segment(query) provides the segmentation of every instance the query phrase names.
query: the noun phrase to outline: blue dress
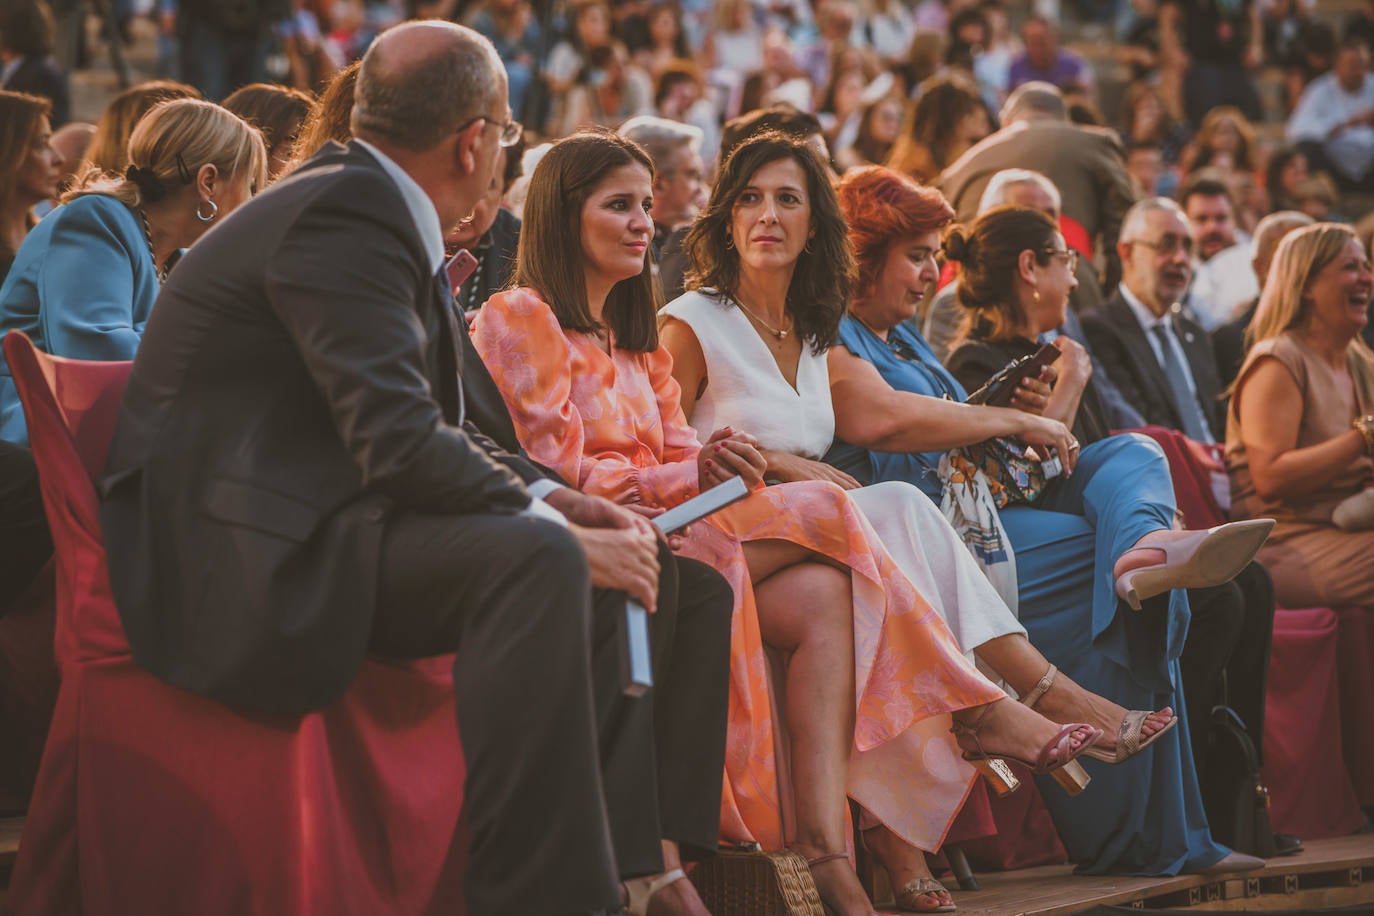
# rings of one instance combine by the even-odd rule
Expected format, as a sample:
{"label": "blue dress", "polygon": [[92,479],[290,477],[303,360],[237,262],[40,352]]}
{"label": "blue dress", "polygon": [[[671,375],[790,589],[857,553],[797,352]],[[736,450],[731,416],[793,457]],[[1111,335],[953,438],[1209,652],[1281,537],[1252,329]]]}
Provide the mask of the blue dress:
{"label": "blue dress", "polygon": [[[1115,596],[1114,560],[1149,531],[1171,527],[1176,503],[1165,457],[1157,445],[1143,436],[1116,435],[1084,447],[1073,475],[1049,490],[1034,506],[1018,505],[1001,510],[1002,520],[1015,553],[1021,620],[1033,645],[1077,683],[1132,710],[1172,707],[1182,721],[1148,749],[1114,766],[1083,757],[1093,781],[1086,792],[1074,799],[1044,781],[1042,794],[1072,860],[1084,874],[1170,875],[1209,868],[1230,851],[1212,840],[1202,805],[1185,716],[1179,660],[1190,616],[1186,592],[1180,589],[1149,600],[1138,613]],[[874,366],[893,389],[963,401],[967,393],[939,363],[921,335],[906,325],[896,326],[885,343],[853,318],[842,319],[839,343]],[[942,452],[897,454],[851,449],[835,452],[835,463],[864,480],[909,480],[938,502],[941,493],[937,470]]]}
{"label": "blue dress", "polygon": [[[85,360],[132,361],[159,288],[154,262],[138,214],[113,197],[89,193],[51,211],[26,237],[0,290],[0,337],[12,330],[24,331],[40,350],[54,355]],[[27,430],[9,366],[0,358],[0,439],[27,445]]]}

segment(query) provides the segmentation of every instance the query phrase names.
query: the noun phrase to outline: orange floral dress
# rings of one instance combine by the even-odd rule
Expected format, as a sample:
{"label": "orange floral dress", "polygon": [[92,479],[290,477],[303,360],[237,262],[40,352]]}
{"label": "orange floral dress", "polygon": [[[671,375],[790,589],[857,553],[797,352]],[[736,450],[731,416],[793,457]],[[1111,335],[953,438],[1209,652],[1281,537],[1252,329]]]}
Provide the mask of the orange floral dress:
{"label": "orange floral dress", "polygon": [[[970,788],[974,771],[958,757],[948,733],[950,712],[991,702],[1006,696],[967,661],[943,621],[896,568],[866,521],[841,488],[822,482],[805,482],[766,487],[690,529],[682,554],[710,564],[728,578],[735,594],[728,736],[721,823],[724,842],[757,842],[771,850],[784,846],[784,818],[778,785],[768,666],[742,543],[781,538],[843,563],[852,573],[856,679],[856,722],[849,791],[877,818],[923,849],[937,848]],[[580,489],[621,502],[668,508],[698,494],[697,454],[701,446],[683,414],[668,352],[604,351],[594,335],[563,331],[549,306],[529,289],[498,293],[482,307],[471,327],[472,338],[508,405],[520,442],[530,455]]]}

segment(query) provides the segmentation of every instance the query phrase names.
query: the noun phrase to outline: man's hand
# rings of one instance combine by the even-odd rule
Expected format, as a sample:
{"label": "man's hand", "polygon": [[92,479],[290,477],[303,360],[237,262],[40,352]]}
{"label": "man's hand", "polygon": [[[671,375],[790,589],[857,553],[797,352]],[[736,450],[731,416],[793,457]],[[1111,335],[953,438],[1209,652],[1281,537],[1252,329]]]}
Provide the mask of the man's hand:
{"label": "man's hand", "polygon": [[653,532],[632,528],[593,528],[572,524],[569,528],[578,538],[587,556],[593,586],[624,591],[632,598],[638,601],[651,613],[655,613],[659,574],[657,538]]}
{"label": "man's hand", "polygon": [[564,515],[571,523],[583,527],[597,529],[627,529],[638,530],[652,535],[658,530],[647,520],[653,516],[646,512],[637,512],[602,497],[586,494],[569,487],[560,487],[543,497],[544,501]]}

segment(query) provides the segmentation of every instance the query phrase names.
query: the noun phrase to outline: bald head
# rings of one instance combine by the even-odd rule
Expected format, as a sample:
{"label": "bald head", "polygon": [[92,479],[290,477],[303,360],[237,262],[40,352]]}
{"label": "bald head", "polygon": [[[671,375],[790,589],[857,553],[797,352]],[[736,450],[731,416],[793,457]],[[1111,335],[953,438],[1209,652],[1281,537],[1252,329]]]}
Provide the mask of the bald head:
{"label": "bald head", "polygon": [[416,150],[430,149],[467,122],[505,108],[506,79],[504,68],[493,46],[485,37],[466,27],[440,20],[425,20],[402,24],[384,32],[369,46],[358,73],[352,119],[352,134],[363,139]]}
{"label": "bald head", "polygon": [[1003,126],[1020,121],[1045,120],[1068,121],[1068,111],[1063,95],[1057,87],[1047,82],[1031,81],[1016,88],[1008,97],[1000,113],[1000,121]]}
{"label": "bald head", "polygon": [[1315,223],[1314,219],[1305,213],[1290,210],[1277,212],[1267,215],[1256,227],[1252,242],[1252,266],[1261,287],[1265,284],[1270,267],[1279,244],[1288,234],[1296,230]]}

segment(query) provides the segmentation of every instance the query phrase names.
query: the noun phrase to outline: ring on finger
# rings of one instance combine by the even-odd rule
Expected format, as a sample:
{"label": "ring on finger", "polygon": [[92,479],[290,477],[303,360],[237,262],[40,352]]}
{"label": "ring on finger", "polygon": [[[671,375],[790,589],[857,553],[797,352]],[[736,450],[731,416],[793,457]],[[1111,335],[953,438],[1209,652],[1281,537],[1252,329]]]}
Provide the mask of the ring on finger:
{"label": "ring on finger", "polygon": [[1076,439],[1071,441],[1069,448],[1070,451],[1076,451],[1080,449],[1080,444]]}

